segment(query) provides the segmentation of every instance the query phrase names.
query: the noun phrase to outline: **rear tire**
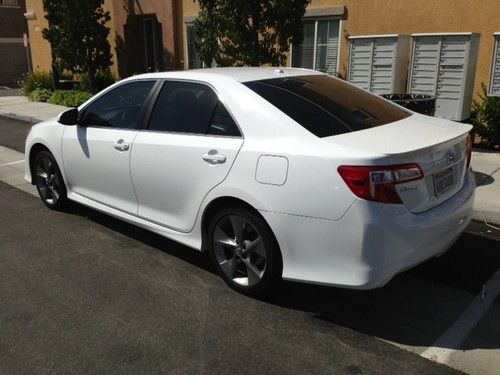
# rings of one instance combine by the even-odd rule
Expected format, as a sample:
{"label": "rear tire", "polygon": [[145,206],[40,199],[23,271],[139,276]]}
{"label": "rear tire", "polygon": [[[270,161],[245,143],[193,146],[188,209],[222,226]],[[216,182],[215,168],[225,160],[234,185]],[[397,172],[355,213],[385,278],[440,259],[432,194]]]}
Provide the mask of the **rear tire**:
{"label": "rear tire", "polygon": [[264,220],[257,213],[245,208],[225,208],[215,214],[209,224],[208,230],[209,252],[215,267],[219,274],[230,287],[243,294],[254,296],[262,295],[269,291],[281,278],[282,266],[282,260],[279,247],[272,231]]}
{"label": "rear tire", "polygon": [[68,206],[67,191],[58,165],[53,155],[47,151],[40,151],[34,158],[32,174],[35,185],[42,201],[48,208],[55,210],[62,210]]}

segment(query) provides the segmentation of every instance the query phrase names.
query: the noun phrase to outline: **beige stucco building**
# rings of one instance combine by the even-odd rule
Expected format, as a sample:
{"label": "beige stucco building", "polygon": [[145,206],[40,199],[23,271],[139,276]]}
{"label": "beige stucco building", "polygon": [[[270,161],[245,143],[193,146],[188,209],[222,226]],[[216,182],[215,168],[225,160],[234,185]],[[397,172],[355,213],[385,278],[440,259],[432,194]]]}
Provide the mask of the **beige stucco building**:
{"label": "beige stucco building", "polygon": [[[292,46],[287,65],[308,67],[326,71],[344,78],[348,78],[349,60],[349,37],[391,34],[409,35],[410,45],[407,54],[411,54],[411,35],[417,33],[479,33],[476,62],[474,70],[473,91],[477,94],[481,81],[488,85],[491,77],[495,32],[500,32],[500,2],[495,0],[312,0],[304,17],[305,42],[300,46]],[[186,69],[200,65],[193,47],[194,36],[190,26],[198,13],[198,4],[192,0],[105,0],[105,8],[110,11],[112,18],[110,25],[111,30],[109,38],[114,57],[113,71],[121,77],[150,70]],[[34,69],[50,70],[50,48],[41,35],[41,29],[46,25],[40,0],[26,0],[27,11],[36,13],[34,19],[28,21]]]}

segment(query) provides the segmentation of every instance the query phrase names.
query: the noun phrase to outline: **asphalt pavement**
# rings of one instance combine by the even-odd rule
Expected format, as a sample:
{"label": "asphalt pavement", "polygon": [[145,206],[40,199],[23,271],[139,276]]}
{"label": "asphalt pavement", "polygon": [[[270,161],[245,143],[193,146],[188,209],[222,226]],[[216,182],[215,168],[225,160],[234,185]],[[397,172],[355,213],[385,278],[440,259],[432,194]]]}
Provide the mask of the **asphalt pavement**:
{"label": "asphalt pavement", "polygon": [[[456,322],[500,266],[499,238],[488,227],[478,223],[472,223],[456,244],[446,253],[396,277],[385,287],[370,291],[357,291],[287,282],[283,282],[265,299],[248,298],[229,289],[213,271],[207,256],[152,233],[76,204],[66,213],[50,211],[36,197],[0,182],[0,373],[102,373],[113,372],[136,373],[239,373],[441,374],[458,372],[419,356]],[[472,373],[494,373],[500,345],[497,302],[457,351],[481,353],[478,365],[476,357],[458,356],[450,365]],[[24,151],[24,136],[30,124],[0,118],[0,145]]]}
{"label": "asphalt pavement", "polygon": [[33,124],[34,123],[9,118],[0,116],[0,145],[13,149],[20,152],[24,152],[24,147],[27,134]]}
{"label": "asphalt pavement", "polygon": [[[110,372],[151,373],[171,372],[180,373],[378,373],[389,374],[412,373],[454,373],[452,369],[434,363],[335,321],[348,309],[358,316],[367,307],[383,310],[386,302],[371,294],[347,293],[334,289],[285,284],[268,300],[251,299],[232,291],[212,271],[206,256],[148,232],[90,210],[79,207],[68,213],[51,212],[38,199],[0,182],[0,301],[0,373],[103,373]],[[388,316],[379,321],[380,326],[395,325]]]}

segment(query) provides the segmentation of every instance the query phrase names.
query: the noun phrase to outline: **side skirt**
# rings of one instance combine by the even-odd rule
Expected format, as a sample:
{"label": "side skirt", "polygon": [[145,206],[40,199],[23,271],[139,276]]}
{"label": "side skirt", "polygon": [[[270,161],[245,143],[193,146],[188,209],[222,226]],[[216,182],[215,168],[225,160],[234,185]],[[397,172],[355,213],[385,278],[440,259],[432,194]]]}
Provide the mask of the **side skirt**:
{"label": "side skirt", "polygon": [[68,192],[68,199],[89,207],[101,212],[109,215],[160,235],[180,243],[196,250],[201,251],[201,238],[194,238],[192,233],[185,233],[176,231],[148,221],[97,202],[73,192]]}

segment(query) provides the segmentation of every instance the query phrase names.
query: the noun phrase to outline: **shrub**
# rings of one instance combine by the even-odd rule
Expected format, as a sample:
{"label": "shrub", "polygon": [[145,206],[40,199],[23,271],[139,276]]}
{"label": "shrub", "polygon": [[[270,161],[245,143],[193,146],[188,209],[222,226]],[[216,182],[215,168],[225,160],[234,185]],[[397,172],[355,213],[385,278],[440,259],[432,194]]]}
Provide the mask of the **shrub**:
{"label": "shrub", "polygon": [[29,93],[28,98],[30,101],[41,102],[46,102],[50,98],[53,93],[52,91],[44,88],[37,88],[35,89]]}
{"label": "shrub", "polygon": [[[100,91],[111,85],[116,82],[116,79],[112,72],[109,69],[104,71],[98,70],[95,75],[96,85],[97,90]],[[80,77],[80,89],[86,91],[90,91],[89,77],[88,74],[82,74]]]}
{"label": "shrub", "polygon": [[479,95],[479,100],[473,100],[471,119],[475,134],[480,136],[483,144],[485,147],[492,148],[500,144],[500,97],[494,97],[488,96],[486,87],[483,82],[481,85],[481,92]]}
{"label": "shrub", "polygon": [[35,71],[30,73],[27,73],[20,78],[21,93],[26,96],[29,96],[30,93],[36,89],[40,89],[53,90],[53,84],[51,72]]}
{"label": "shrub", "polygon": [[90,98],[92,94],[83,91],[69,90],[56,90],[48,100],[49,103],[54,104],[70,107],[76,107],[80,105]]}

